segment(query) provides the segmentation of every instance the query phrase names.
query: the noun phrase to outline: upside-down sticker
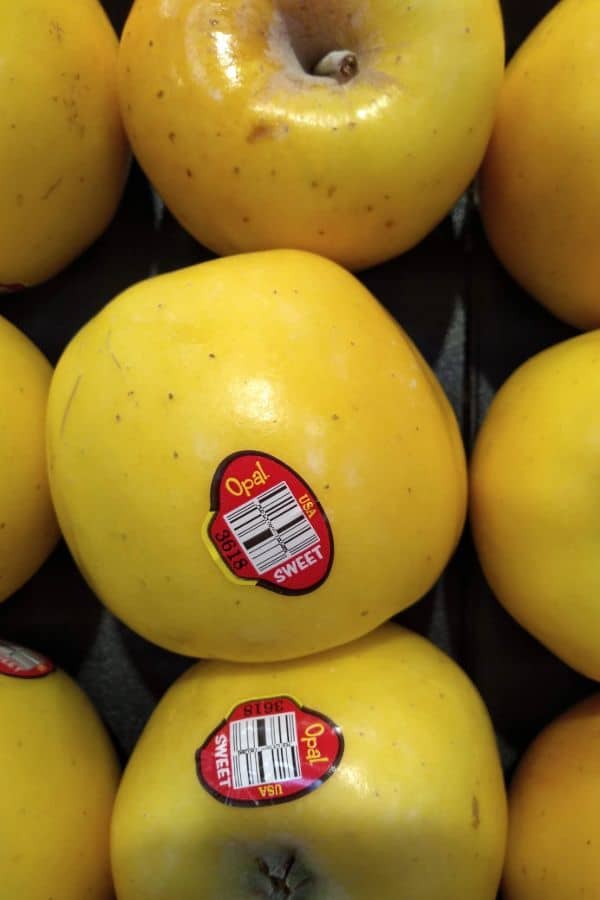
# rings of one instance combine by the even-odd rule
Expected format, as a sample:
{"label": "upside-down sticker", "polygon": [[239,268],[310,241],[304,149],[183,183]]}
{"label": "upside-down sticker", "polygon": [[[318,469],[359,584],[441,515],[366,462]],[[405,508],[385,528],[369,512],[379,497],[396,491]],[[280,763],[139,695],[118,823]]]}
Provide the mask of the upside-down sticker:
{"label": "upside-down sticker", "polygon": [[295,800],[320,787],[338,768],[343,754],[344,744],[341,729],[325,715],[302,706],[287,695],[245,701],[241,703],[215,728],[195,754],[197,775],[204,788],[219,801],[232,806],[258,807]]}

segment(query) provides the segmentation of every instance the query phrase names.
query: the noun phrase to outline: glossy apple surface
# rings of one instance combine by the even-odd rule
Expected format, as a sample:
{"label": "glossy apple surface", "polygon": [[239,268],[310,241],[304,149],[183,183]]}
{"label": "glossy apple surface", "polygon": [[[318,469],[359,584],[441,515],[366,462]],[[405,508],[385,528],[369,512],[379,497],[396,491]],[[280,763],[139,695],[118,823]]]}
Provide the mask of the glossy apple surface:
{"label": "glossy apple surface", "polygon": [[595,542],[600,526],[600,512],[594,491],[598,476],[598,447],[600,420],[598,407],[600,331],[594,331],[561,342],[530,358],[511,375],[495,396],[476,439],[470,467],[470,520],[480,561],[491,588],[506,610],[526,629],[571,667],[594,679],[600,679],[600,561]]}
{"label": "glossy apple surface", "polygon": [[88,698],[71,678],[41,655],[0,640],[0,720],[3,724],[0,745],[0,840],[2,851],[0,870],[3,896],[33,900],[47,900],[53,896],[62,900],[113,900],[109,854],[109,826],[120,772],[115,754],[103,724]]}
{"label": "glossy apple surface", "polygon": [[503,896],[508,900],[560,900],[564,898],[594,896],[600,883],[600,859],[594,849],[600,827],[600,695],[595,694],[569,709],[544,729],[532,743],[521,760],[511,783],[509,795],[509,825]]}
{"label": "glossy apple surface", "polygon": [[481,209],[486,232],[498,257],[515,279],[554,315],[577,328],[590,329],[600,327],[600,302],[598,296],[600,261],[597,251],[597,236],[600,229],[600,146],[597,138],[600,122],[597,99],[600,88],[600,69],[598,65],[600,14],[595,0],[564,0],[558,2],[527,38],[509,64],[499,102],[496,122],[481,172],[480,185]]}
{"label": "glossy apple surface", "polygon": [[9,597],[33,575],[51,553],[59,538],[59,531],[50,495],[46,463],[45,430],[46,409],[52,369],[47,359],[28,337],[4,318],[0,319],[0,602]]}
{"label": "glossy apple surface", "polygon": [[466,511],[466,469],[464,449],[454,412],[434,374],[400,326],[353,275],[325,258],[299,251],[273,250],[218,259],[143,281],[117,297],[80,331],[57,364],[50,391],[47,425],[50,483],[60,525],[75,558],[94,591],[126,624],[156,643],[192,656],[257,661],[299,656],[358,637],[423,596],[440,575],[459,541]]}
{"label": "glossy apple surface", "polygon": [[116,81],[117,38],[98,0],[22,0],[0,4],[0,84],[2,99],[0,106],[0,206],[0,291],[40,283],[63,269],[104,231],[118,206],[129,163],[129,151],[119,114]]}
{"label": "glossy apple surface", "polygon": [[[382,900],[458,900],[494,900],[504,856],[506,825],[505,791],[493,731],[481,699],[462,670],[428,641],[395,625],[386,625],[372,634],[336,650],[278,665],[196,664],[167,692],[152,716],[127,766],[116,802],[112,830],[112,859],[118,900],[186,900],[290,897],[305,900],[365,900],[375,893]],[[297,715],[297,729],[279,729],[273,710],[283,696],[312,711],[310,720]],[[201,780],[211,767],[211,755],[218,760],[220,788],[211,794]],[[230,712],[241,704],[246,713],[240,733],[227,722]],[[293,767],[296,747],[303,794],[289,798],[297,782]],[[216,728],[220,730],[205,756],[198,752]],[[341,757],[331,741],[334,726],[343,742]],[[257,801],[239,806],[254,783]],[[237,789],[235,771],[240,760],[245,772]],[[257,773],[262,762],[265,774],[262,784]],[[315,766],[325,777],[315,782]]]}
{"label": "glossy apple surface", "polygon": [[[136,0],[122,34],[118,82],[124,120],[136,157],[173,214],[200,242],[220,254],[277,247],[306,249],[323,254],[355,270],[386,260],[416,244],[442,219],[473,178],[488,142],[504,65],[503,27],[497,0],[461,0],[449,6],[435,2],[398,3],[394,0],[305,2],[297,0],[208,0]],[[350,51],[357,63],[346,80],[315,73],[315,67],[333,51]]]}

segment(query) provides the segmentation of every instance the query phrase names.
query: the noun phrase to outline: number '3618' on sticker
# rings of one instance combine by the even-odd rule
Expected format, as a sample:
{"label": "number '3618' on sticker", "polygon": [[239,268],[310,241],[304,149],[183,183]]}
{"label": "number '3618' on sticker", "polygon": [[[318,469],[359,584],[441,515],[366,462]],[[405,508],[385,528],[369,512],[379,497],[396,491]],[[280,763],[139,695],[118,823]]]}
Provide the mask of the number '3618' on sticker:
{"label": "number '3618' on sticker", "polygon": [[196,771],[201,784],[214,798],[228,805],[254,807],[295,800],[316,789],[335,773],[343,756],[344,744],[341,728],[321,713],[304,707],[287,695],[250,700],[240,703],[213,731],[196,752]]}

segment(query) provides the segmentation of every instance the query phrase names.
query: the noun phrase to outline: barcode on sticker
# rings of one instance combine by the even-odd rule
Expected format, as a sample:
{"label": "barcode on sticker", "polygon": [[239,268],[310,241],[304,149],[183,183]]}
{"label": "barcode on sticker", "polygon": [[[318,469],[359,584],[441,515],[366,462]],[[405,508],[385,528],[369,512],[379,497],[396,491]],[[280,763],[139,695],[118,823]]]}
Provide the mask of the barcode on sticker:
{"label": "barcode on sticker", "polygon": [[282,481],[224,515],[224,519],[259,574],[266,572],[319,542],[319,537],[285,481]]}
{"label": "barcode on sticker", "polygon": [[262,717],[248,718],[230,722],[230,736],[231,758],[234,788],[241,789],[263,784],[282,783],[295,780],[301,776],[300,760],[295,717],[294,713],[283,713]]}

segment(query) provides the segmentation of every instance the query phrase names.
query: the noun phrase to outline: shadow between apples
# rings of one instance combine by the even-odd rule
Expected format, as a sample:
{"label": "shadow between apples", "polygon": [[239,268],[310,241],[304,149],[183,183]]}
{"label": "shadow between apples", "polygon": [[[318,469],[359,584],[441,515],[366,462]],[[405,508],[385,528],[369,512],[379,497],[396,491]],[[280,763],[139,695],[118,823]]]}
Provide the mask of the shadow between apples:
{"label": "shadow between apples", "polygon": [[[463,299],[465,287],[466,260],[462,236],[455,232],[450,214],[415,248],[383,264],[365,271],[357,276],[409,335],[429,364],[434,369],[448,335],[449,327],[455,314],[456,305]],[[454,377],[462,378],[462,371],[444,372],[446,382]]]}
{"label": "shadow between apples", "polygon": [[19,643],[49,656],[53,662],[75,678],[80,667],[94,641],[102,613],[101,605],[81,576],[63,540],[32,578],[0,606],[0,637]]}
{"label": "shadow between apples", "polygon": [[110,225],[101,237],[58,275],[41,285],[1,297],[0,313],[24,332],[45,354],[54,365],[70,339],[113,298],[133,284],[160,272],[191,264],[207,257],[208,253],[174,223],[168,215],[157,216],[155,196],[139,166],[133,162],[121,203]]}

